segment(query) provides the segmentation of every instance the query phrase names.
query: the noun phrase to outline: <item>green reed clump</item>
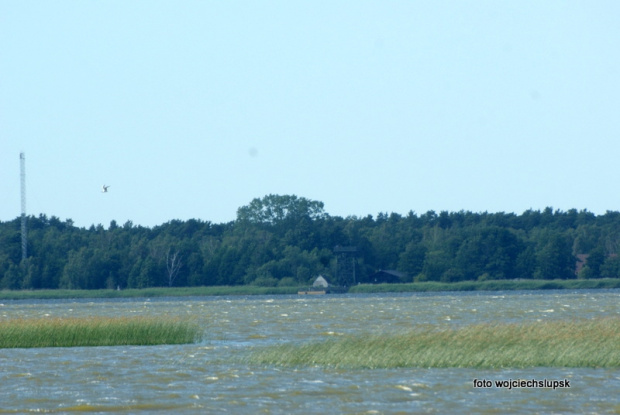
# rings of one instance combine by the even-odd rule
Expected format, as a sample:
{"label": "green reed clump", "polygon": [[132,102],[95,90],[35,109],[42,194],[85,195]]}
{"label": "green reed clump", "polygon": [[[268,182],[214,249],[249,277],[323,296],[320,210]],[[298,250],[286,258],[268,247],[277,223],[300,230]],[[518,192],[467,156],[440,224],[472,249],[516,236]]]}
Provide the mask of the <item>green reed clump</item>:
{"label": "green reed clump", "polygon": [[394,292],[428,292],[451,291],[505,291],[522,290],[575,289],[601,289],[620,288],[620,279],[616,278],[609,278],[607,279],[592,279],[586,280],[582,279],[564,280],[532,280],[528,279],[518,280],[499,280],[477,281],[445,282],[431,281],[407,283],[373,284],[362,284],[353,286],[349,289],[348,293],[371,293]]}
{"label": "green reed clump", "polygon": [[31,290],[0,290],[0,300],[46,299],[101,298],[135,298],[158,297],[174,297],[240,295],[244,296],[249,295],[286,295],[297,294],[299,287],[261,287],[249,285],[242,285],[238,286],[211,286],[189,287],[155,287],[139,289],[133,289],[115,290],[111,289],[81,290],[55,289]]}
{"label": "green reed clump", "polygon": [[453,329],[440,330],[429,328],[416,329],[406,333],[354,336],[345,336],[327,341],[308,344],[285,344],[252,351],[248,358],[249,363],[294,366],[314,365],[353,368],[453,367],[480,368],[567,367],[620,367],[620,318],[605,319],[571,322],[562,321],[548,322],[534,322],[518,324],[482,324]]}
{"label": "green reed clump", "polygon": [[88,318],[37,318],[11,319],[0,321],[0,348],[66,347],[95,346],[139,345],[184,344],[199,341],[202,333],[198,325],[189,321],[169,318],[141,317],[90,317]]}

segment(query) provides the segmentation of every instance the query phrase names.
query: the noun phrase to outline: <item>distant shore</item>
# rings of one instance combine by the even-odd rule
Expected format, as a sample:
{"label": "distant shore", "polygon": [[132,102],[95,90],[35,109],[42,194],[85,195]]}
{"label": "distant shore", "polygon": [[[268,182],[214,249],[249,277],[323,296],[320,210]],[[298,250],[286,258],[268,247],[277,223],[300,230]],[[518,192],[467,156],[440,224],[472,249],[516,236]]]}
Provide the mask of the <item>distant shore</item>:
{"label": "distant shore", "polygon": [[351,287],[347,292],[352,293],[408,292],[460,291],[496,291],[529,290],[570,289],[605,289],[620,288],[620,279],[614,278],[606,279],[536,280],[529,279],[509,280],[467,281],[449,283],[435,282],[422,282],[403,284],[363,284]]}
{"label": "distant shore", "polygon": [[[247,285],[243,286],[161,287],[139,289],[113,290],[67,290],[61,289],[39,290],[0,290],[0,300],[55,299],[102,298],[141,298],[164,297],[215,296],[281,295],[291,295],[296,294],[301,290],[307,290],[309,287],[260,287]],[[429,282],[422,282],[398,284],[361,284],[350,287],[348,291],[338,290],[337,292],[347,292],[352,294],[373,293],[386,293],[460,291],[503,291],[524,290],[575,289],[607,289],[620,288],[620,279],[528,280],[517,280],[466,281],[453,283]]]}

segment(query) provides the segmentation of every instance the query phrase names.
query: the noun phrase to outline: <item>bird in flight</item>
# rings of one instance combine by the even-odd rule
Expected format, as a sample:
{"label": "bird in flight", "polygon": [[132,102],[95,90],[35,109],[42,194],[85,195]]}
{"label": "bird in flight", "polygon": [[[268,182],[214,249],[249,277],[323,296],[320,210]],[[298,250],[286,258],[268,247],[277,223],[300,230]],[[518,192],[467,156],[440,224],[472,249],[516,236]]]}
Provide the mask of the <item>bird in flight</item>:
{"label": "bird in flight", "polygon": [[111,186],[107,185],[104,184],[102,187],[102,193],[106,193],[108,192],[108,188]]}

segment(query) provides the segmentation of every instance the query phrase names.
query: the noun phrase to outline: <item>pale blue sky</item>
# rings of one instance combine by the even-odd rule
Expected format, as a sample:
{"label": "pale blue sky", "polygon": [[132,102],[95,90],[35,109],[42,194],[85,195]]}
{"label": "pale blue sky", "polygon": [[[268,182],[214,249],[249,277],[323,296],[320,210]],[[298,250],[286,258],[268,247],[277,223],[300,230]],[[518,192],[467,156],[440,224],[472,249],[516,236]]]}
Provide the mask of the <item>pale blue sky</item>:
{"label": "pale blue sky", "polygon": [[[195,218],[218,223],[234,220],[237,208],[267,194],[292,194],[324,202],[326,212],[337,216],[460,210],[521,213],[528,209],[586,209],[598,214],[620,209],[620,46],[620,1],[129,1],[43,1],[3,0],[0,4],[0,220],[12,220],[20,215],[19,152],[26,152],[27,212],[73,220],[79,226],[130,221],[151,227],[175,219]],[[107,195],[100,192],[104,183],[111,186]]]}

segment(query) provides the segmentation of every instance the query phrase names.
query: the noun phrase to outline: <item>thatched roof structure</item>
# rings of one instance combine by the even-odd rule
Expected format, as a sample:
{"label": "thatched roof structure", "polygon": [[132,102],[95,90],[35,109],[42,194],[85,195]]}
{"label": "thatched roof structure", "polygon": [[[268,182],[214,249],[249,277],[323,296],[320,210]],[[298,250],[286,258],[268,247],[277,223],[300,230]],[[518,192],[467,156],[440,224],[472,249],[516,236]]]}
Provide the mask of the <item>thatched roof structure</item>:
{"label": "thatched roof structure", "polygon": [[318,276],[314,282],[312,286],[316,288],[318,287],[327,288],[329,285],[326,279],[322,276]]}

